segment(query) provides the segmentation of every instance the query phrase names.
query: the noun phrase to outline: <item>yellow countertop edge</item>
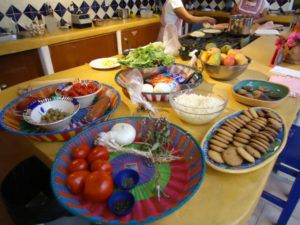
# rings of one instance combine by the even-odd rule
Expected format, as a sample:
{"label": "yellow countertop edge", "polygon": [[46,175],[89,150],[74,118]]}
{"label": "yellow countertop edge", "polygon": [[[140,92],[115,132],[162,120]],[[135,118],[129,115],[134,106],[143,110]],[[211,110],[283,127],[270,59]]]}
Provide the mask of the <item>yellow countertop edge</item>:
{"label": "yellow countertop edge", "polygon": [[0,43],[0,56],[3,55],[9,54],[40,48],[40,47],[58,43],[75,40],[88,37],[111,33],[115,32],[119,30],[123,30],[161,22],[159,17],[145,18],[135,17],[137,18],[119,19],[108,19],[104,20],[102,25],[98,27],[94,27],[81,29],[59,30],[54,34],[47,34],[47,33],[42,36],[37,36],[30,38],[23,39],[3,42]]}
{"label": "yellow countertop edge", "polygon": [[[197,16],[207,16],[224,18],[228,18],[230,17],[230,13],[229,12],[219,11],[207,11],[193,10],[195,11],[190,11],[191,14]],[[270,14],[268,15],[267,16],[267,20],[270,21],[281,23],[291,23],[293,20],[293,15],[276,15]]]}

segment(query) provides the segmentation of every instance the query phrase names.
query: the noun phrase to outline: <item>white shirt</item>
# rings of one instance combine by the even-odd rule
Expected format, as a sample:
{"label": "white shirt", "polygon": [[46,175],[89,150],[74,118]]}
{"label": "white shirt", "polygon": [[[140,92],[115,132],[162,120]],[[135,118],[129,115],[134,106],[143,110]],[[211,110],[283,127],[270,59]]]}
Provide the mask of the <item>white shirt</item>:
{"label": "white shirt", "polygon": [[181,0],[167,0],[165,7],[163,22],[163,25],[165,25],[170,23],[174,24],[176,23],[178,18],[174,11],[174,9],[178,8],[183,7],[183,4]]}
{"label": "white shirt", "polygon": [[[263,9],[267,9],[271,6],[270,5],[267,1],[268,0],[263,0],[263,4],[262,2],[263,5],[260,12],[261,13],[265,10]],[[254,6],[258,3],[254,2],[251,2],[246,0],[236,0],[236,3],[238,7],[241,1],[246,1],[246,4],[248,4],[252,6]]]}

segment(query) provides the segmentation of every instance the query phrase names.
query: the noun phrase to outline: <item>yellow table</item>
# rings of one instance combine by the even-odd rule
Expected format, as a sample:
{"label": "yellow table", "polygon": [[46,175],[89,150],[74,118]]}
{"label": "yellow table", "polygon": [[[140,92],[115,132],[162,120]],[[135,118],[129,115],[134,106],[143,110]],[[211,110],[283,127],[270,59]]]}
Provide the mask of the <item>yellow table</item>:
{"label": "yellow table", "polygon": [[[252,213],[260,197],[273,166],[275,159],[272,162],[257,170],[246,174],[227,174],[219,172],[207,167],[205,177],[200,188],[190,201],[172,214],[152,224],[169,225],[179,224],[186,225],[203,225],[246,224]],[[232,98],[231,91],[232,85],[239,80],[247,78],[251,78],[267,80],[270,75],[268,65],[274,50],[275,37],[261,37],[243,49],[244,53],[252,58],[253,62],[245,72],[235,80],[223,82],[214,80],[210,78],[204,73],[204,78],[205,82],[214,84],[224,89],[229,94],[229,99],[227,107],[220,118],[247,107],[238,103]],[[84,79],[94,79],[112,86],[116,88],[121,94],[121,103],[118,109],[112,114],[112,118],[122,117],[135,115],[136,106],[131,103],[129,99],[125,97],[120,87],[115,83],[114,78],[120,68],[105,71],[94,70],[87,64],[85,65],[43,77],[35,80],[44,80],[74,77],[78,77]],[[51,166],[59,149],[64,145],[64,142],[54,142],[50,143],[28,140],[22,136],[15,135],[16,140],[32,147],[36,155],[46,163]],[[168,103],[157,103],[153,104],[158,108],[162,115],[167,115],[170,122],[175,123],[189,132],[200,142],[208,129],[212,126],[213,122],[203,126],[199,126],[187,124],[178,119],[175,113]],[[283,116],[289,129],[295,117],[300,105],[300,101],[294,98],[288,98],[282,105],[274,110]],[[0,93],[0,110],[12,100],[17,97],[17,86],[14,86]],[[299,70],[300,66],[293,66],[289,65],[288,67]],[[188,62],[182,62],[179,58],[177,62],[186,64]]]}

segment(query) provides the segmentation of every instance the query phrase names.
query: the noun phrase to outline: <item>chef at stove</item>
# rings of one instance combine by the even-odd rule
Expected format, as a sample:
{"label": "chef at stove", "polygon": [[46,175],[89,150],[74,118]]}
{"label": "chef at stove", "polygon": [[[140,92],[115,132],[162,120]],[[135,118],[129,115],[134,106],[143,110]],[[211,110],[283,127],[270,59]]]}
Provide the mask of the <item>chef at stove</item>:
{"label": "chef at stove", "polygon": [[253,16],[254,18],[253,22],[256,23],[264,23],[266,20],[268,7],[270,6],[267,0],[235,0],[236,3],[231,12],[233,14],[240,14]]}
{"label": "chef at stove", "polygon": [[162,41],[165,26],[170,23],[175,25],[177,27],[177,31],[178,35],[182,35],[182,23],[183,21],[188,23],[199,24],[207,23],[211,24],[215,24],[216,20],[213,18],[204,16],[202,17],[193,16],[185,9],[183,4],[184,4],[186,0],[166,0],[166,1],[163,7],[162,12],[160,19],[161,25],[160,31],[158,37],[158,41]]}

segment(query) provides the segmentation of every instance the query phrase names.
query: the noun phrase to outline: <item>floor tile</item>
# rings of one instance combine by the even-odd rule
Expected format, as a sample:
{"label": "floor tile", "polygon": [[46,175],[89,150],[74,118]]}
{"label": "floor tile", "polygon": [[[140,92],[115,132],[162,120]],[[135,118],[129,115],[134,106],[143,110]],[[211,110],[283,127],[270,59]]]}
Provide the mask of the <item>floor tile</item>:
{"label": "floor tile", "polygon": [[300,201],[298,201],[298,203],[296,207],[293,212],[293,217],[294,217],[299,220],[300,220]]}
{"label": "floor tile", "polygon": [[291,186],[291,182],[284,177],[283,177],[280,175],[273,173],[272,172],[264,189],[264,190],[275,195],[280,198],[284,200],[287,200],[287,197],[289,193]]}
{"label": "floor tile", "polygon": [[253,213],[254,216],[259,217],[263,210],[265,203],[264,199],[261,198],[258,203]]}
{"label": "floor tile", "polygon": [[256,223],[258,218],[259,217],[252,215],[246,225],[256,225]]}
{"label": "floor tile", "polygon": [[273,203],[266,202],[266,203],[263,209],[262,213],[258,219],[257,224],[262,225],[271,225],[276,224],[277,221],[281,212],[281,208],[278,207],[272,204]]}
{"label": "floor tile", "polygon": [[296,217],[291,217],[288,222],[287,225],[299,225],[300,223],[300,219],[294,218]]}

